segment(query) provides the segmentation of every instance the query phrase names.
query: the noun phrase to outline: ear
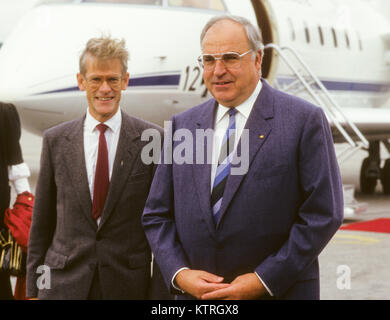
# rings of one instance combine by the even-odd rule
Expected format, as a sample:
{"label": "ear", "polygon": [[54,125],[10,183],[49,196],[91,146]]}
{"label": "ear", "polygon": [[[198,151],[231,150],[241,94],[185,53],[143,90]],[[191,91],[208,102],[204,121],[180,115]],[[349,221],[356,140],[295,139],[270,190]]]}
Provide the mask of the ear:
{"label": "ear", "polygon": [[121,89],[124,90],[126,90],[127,86],[128,86],[129,78],[130,77],[128,72],[127,72],[125,77],[122,80],[122,85]]}
{"label": "ear", "polygon": [[260,72],[261,68],[262,60],[263,57],[260,51],[258,51],[256,55],[255,62],[256,69]]}
{"label": "ear", "polygon": [[83,77],[80,73],[77,73],[77,78],[78,86],[81,91],[85,91],[86,89],[85,82],[83,81],[85,81]]}

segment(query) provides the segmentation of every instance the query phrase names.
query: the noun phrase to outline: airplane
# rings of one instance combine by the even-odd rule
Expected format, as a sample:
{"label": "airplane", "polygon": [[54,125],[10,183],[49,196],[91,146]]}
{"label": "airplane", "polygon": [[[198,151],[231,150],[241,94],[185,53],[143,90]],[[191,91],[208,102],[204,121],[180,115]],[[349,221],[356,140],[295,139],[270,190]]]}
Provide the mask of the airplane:
{"label": "airplane", "polygon": [[3,43],[6,38],[19,19],[24,15],[24,13],[28,11],[36,5],[39,0],[24,0],[12,1],[2,0],[0,3],[0,11],[2,15],[0,21],[0,50]]}
{"label": "airplane", "polygon": [[211,97],[204,84],[197,58],[201,52],[199,37],[204,24],[214,15],[227,14],[244,16],[261,28],[266,47],[262,68],[262,76],[273,86],[312,101],[324,108],[331,125],[335,143],[346,143],[349,150],[339,158],[352,156],[356,150],[365,149],[369,156],[363,161],[360,174],[360,190],[368,195],[374,192],[378,181],[382,183],[384,194],[390,194],[390,159],[381,160],[380,143],[390,152],[390,6],[388,0],[240,0],[47,0],[40,2],[23,17],[5,41],[0,53],[0,101],[13,103],[18,108],[24,129],[39,135],[47,128],[82,115],[86,110],[85,94],[77,88],[78,57],[88,39],[103,34],[125,39],[130,52],[129,70],[130,74],[129,86],[122,96],[121,107],[130,114],[161,125],[172,116],[202,102]]}

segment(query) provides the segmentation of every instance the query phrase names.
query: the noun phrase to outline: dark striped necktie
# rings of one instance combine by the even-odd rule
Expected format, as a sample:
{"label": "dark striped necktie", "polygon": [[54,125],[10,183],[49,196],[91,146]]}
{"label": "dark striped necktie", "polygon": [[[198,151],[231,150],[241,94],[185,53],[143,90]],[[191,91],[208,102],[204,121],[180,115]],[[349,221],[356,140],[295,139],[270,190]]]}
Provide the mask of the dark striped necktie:
{"label": "dark striped necktie", "polygon": [[218,222],[220,217],[220,210],[222,202],[225,187],[228,176],[229,176],[232,158],[234,154],[235,133],[236,129],[235,115],[238,111],[234,108],[232,108],[228,111],[229,115],[229,123],[228,128],[224,136],[222,143],[221,151],[219,156],[217,169],[214,181],[213,186],[211,197],[211,205],[215,224],[216,226]]}

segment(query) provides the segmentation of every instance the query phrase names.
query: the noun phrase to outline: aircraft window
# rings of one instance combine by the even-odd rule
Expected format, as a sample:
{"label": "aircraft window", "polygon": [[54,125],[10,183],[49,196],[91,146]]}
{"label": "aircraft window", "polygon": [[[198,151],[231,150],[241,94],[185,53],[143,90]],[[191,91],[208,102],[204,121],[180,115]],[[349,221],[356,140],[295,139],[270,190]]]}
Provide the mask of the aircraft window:
{"label": "aircraft window", "polygon": [[160,5],[162,4],[162,0],[84,0],[80,2],[84,2],[101,3],[119,3],[130,4],[149,5]]}
{"label": "aircraft window", "polygon": [[292,20],[289,17],[288,19],[288,23],[290,27],[291,31],[291,37],[292,41],[295,41],[296,37],[294,28]]}
{"label": "aircraft window", "polygon": [[363,46],[360,34],[361,33],[357,32],[358,41],[359,43],[359,47],[360,51],[363,51]]}
{"label": "aircraft window", "polygon": [[334,41],[334,45],[337,49],[338,46],[337,37],[336,31],[333,27],[332,29],[332,33]]}
{"label": "aircraft window", "polygon": [[99,3],[119,3],[130,4],[151,5],[162,5],[162,0],[43,0],[38,4],[44,4],[65,3],[80,3],[84,2]]}
{"label": "aircraft window", "polygon": [[320,39],[320,42],[323,47],[324,44],[324,39],[322,30],[321,26],[318,26],[319,35]]}
{"label": "aircraft window", "polygon": [[174,7],[187,7],[192,8],[205,9],[221,11],[225,11],[225,8],[223,3],[222,0],[169,0],[168,5]]}
{"label": "aircraft window", "polygon": [[60,3],[72,3],[76,1],[74,0],[43,0],[39,2],[38,1],[37,5],[45,4]]}
{"label": "aircraft window", "polygon": [[345,31],[345,37],[347,48],[350,49],[350,42],[349,38],[348,33],[349,32]]}
{"label": "aircraft window", "polygon": [[[168,0],[169,6],[178,7],[186,7],[193,8],[214,10],[221,11],[227,11],[222,0]],[[42,4],[65,3],[80,3],[84,2],[93,3],[118,3],[129,4],[152,5],[162,5],[163,0],[43,0],[38,3]]]}
{"label": "aircraft window", "polygon": [[308,28],[305,22],[305,30],[306,42],[309,43],[310,43],[310,33]]}

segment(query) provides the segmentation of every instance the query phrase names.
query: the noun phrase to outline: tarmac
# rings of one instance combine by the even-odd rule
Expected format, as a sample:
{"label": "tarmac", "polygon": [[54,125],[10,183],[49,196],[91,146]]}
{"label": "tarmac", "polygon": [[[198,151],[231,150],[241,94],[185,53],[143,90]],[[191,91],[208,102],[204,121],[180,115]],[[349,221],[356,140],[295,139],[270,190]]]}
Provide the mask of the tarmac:
{"label": "tarmac", "polygon": [[[339,230],[319,256],[320,268],[321,300],[390,300],[390,234],[382,233]],[[360,151],[340,165],[343,184],[352,186],[355,190],[355,200],[366,209],[362,212],[345,218],[344,224],[381,218],[390,218],[390,196],[383,195],[379,181],[374,195],[364,196],[359,193],[359,176],[361,163],[368,153]],[[30,183],[34,194],[39,168],[39,160],[42,142],[42,138],[23,131],[21,141],[24,158],[31,171]],[[382,160],[390,156],[384,149],[382,155]],[[343,147],[343,145],[336,145],[336,151]]]}
{"label": "tarmac", "polygon": [[[321,299],[326,300],[390,300],[390,233],[363,232],[344,230],[339,230],[325,248],[319,257],[321,282]],[[344,225],[355,222],[366,221],[381,218],[390,218],[390,196],[382,194],[381,183],[377,183],[375,194],[367,196],[360,193],[359,182],[360,168],[363,160],[369,154],[362,150],[340,165],[343,185],[351,185],[355,187],[355,200],[367,209],[351,218],[344,218]],[[386,150],[381,149],[381,157],[383,161],[390,156]],[[336,144],[336,152],[343,146]],[[348,275],[350,280],[345,279]]]}

